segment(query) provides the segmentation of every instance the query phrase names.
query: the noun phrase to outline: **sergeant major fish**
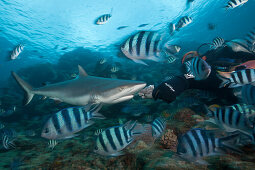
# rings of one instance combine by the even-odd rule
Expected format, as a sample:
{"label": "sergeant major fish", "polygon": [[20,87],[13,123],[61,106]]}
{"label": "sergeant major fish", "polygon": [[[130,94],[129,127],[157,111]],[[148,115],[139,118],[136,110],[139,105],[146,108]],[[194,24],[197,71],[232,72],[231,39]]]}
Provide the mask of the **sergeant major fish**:
{"label": "sergeant major fish", "polygon": [[161,117],[156,118],[154,121],[153,121],[151,125],[152,125],[152,136],[155,138],[157,138],[161,136],[164,131],[166,127],[166,120]]}
{"label": "sergeant major fish", "polygon": [[240,90],[236,90],[234,94],[238,97],[241,98],[244,103],[250,105],[255,105],[255,86],[248,84],[249,85],[242,86],[241,90],[239,91]]}
{"label": "sergeant major fish", "polygon": [[255,52],[255,28],[247,34],[246,39],[249,49],[251,52]]}
{"label": "sergeant major fish", "polygon": [[136,122],[132,123],[130,121],[122,125],[118,126],[111,127],[103,131],[97,136],[95,145],[94,152],[105,156],[119,156],[125,154],[121,151],[125,148],[130,144],[131,144],[134,139],[134,136],[142,133],[142,131],[134,131],[134,129],[136,126]]}
{"label": "sergeant major fish", "polygon": [[229,8],[233,9],[239,6],[241,6],[248,2],[248,0],[230,0],[226,6],[225,8],[227,9],[231,9]]}
{"label": "sergeant major fish", "polygon": [[95,24],[98,25],[102,25],[107,23],[112,16],[112,8],[110,14],[105,14],[100,16],[95,20]]}
{"label": "sergeant major fish", "polygon": [[91,119],[102,119],[106,118],[102,115],[98,113],[98,111],[101,107],[102,106],[98,106],[90,110],[89,109],[88,107],[73,107],[65,109],[62,110],[54,114],[49,118],[44,127],[42,131],[41,136],[48,139],[62,139],[71,138],[75,136],[74,134],[93,124],[94,123]]}
{"label": "sergeant major fish", "polygon": [[243,114],[236,110],[231,107],[223,107],[219,108],[215,108],[214,112],[209,110],[208,116],[212,118],[206,121],[209,122],[213,123],[217,125],[223,129],[227,132],[235,132],[237,131],[242,133],[248,136],[254,141],[253,134],[253,124],[248,118],[245,114]]}
{"label": "sergeant major fish", "polygon": [[202,59],[198,57],[195,57],[190,60],[186,62],[185,63],[186,68],[187,72],[185,75],[186,78],[194,78],[196,80],[203,80],[207,78],[210,75],[211,71],[211,66],[207,64],[207,62]]}
{"label": "sergeant major fish", "polygon": [[231,72],[224,72],[218,71],[219,75],[218,76],[223,82],[221,83],[220,88],[228,86],[229,88],[233,88],[241,86],[248,84],[254,83],[255,81],[255,69],[242,69],[244,70],[239,70]]}
{"label": "sergeant major fish", "polygon": [[185,16],[181,18],[178,22],[176,26],[176,29],[177,31],[186,26],[192,23],[193,19],[192,18],[188,16]]}
{"label": "sergeant major fish", "polygon": [[165,55],[164,48],[165,43],[166,45],[166,40],[163,39],[163,35],[157,32],[153,31],[140,31],[126,40],[123,45],[122,44],[121,50],[126,57],[132,60],[137,63],[147,65],[146,63],[141,60],[151,60],[157,62],[161,61],[162,59]]}
{"label": "sergeant major fish", "polygon": [[236,138],[240,136],[238,134],[234,134],[229,136],[220,138],[216,138],[212,132],[210,131],[205,130],[201,129],[191,129],[180,137],[178,137],[178,139],[177,154],[182,158],[188,161],[197,162],[195,163],[207,165],[208,163],[202,158],[211,156],[222,155],[222,149],[229,149],[231,150],[239,153],[239,150],[231,146],[228,142],[238,139]]}
{"label": "sergeant major fish", "polygon": [[18,59],[16,58],[20,55],[24,48],[24,46],[20,44],[20,45],[17,46],[13,51],[10,57],[11,61],[12,60]]}
{"label": "sergeant major fish", "polygon": [[215,37],[217,38],[213,39],[213,41],[211,45],[212,50],[213,49],[216,49],[220,47],[224,47],[225,41],[224,39],[220,37]]}

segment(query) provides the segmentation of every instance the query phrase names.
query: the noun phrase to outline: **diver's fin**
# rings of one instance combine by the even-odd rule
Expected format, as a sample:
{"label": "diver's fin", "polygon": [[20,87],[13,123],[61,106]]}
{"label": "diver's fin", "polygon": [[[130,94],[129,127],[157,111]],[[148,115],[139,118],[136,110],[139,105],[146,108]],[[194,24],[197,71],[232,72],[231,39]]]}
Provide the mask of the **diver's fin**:
{"label": "diver's fin", "polygon": [[14,77],[17,82],[23,89],[26,93],[26,95],[23,102],[24,102],[24,105],[27,105],[32,99],[34,95],[33,93],[33,89],[32,86],[31,86],[26,82],[19,77],[15,72],[12,72],[13,77]]}
{"label": "diver's fin", "polygon": [[79,65],[78,64],[79,73],[79,77],[84,77],[88,76],[88,75],[84,69]]}

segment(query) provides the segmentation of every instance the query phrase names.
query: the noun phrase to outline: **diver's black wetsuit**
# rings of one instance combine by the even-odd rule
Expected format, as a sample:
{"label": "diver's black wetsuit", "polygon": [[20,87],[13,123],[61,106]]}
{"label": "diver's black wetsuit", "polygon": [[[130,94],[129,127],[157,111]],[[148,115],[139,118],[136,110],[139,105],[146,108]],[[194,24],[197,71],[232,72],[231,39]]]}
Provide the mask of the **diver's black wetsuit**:
{"label": "diver's black wetsuit", "polygon": [[217,50],[211,50],[202,56],[206,56],[206,60],[209,65],[211,65],[212,70],[210,76],[206,80],[202,80],[198,81],[193,79],[186,79],[183,75],[177,76],[167,81],[163,82],[158,86],[154,88],[152,95],[155,100],[161,99],[169,103],[175,100],[177,96],[178,96],[184,91],[188,89],[197,89],[213,91],[219,97],[227,99],[230,102],[237,103],[237,98],[233,94],[232,89],[226,88],[219,88],[222,81],[216,76],[216,70],[222,69],[224,71],[229,71],[229,67],[237,65],[245,62],[250,60],[254,60],[255,56],[251,53],[239,52],[234,52],[228,47],[224,47]]}

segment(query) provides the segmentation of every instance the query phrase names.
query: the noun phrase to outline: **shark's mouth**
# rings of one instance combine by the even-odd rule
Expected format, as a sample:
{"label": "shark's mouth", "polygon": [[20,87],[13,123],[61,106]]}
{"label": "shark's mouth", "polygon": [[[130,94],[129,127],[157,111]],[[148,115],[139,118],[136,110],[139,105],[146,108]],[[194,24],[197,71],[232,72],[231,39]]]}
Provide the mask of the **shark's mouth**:
{"label": "shark's mouth", "polygon": [[122,97],[114,99],[113,99],[111,103],[118,103],[126,101],[131,99],[135,96],[133,95],[130,95]]}

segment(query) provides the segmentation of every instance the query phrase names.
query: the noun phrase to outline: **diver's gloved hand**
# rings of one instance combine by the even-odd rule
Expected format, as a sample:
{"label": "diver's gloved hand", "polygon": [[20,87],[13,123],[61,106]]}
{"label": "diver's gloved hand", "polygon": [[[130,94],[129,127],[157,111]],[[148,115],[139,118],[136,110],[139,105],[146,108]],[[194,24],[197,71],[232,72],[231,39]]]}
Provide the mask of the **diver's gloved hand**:
{"label": "diver's gloved hand", "polygon": [[170,103],[174,101],[178,95],[179,95],[184,91],[189,88],[189,80],[188,80],[183,76],[176,76],[169,80],[161,83],[159,86],[155,87],[152,93],[152,95],[155,100],[160,99],[161,99],[167,102],[168,103]]}
{"label": "diver's gloved hand", "polygon": [[160,99],[161,99],[167,102],[168,103],[170,103],[176,99],[175,91],[172,86],[165,82],[162,83],[154,89],[152,95],[155,100]]}
{"label": "diver's gloved hand", "polygon": [[152,93],[154,89],[154,85],[149,85],[151,86],[148,86],[141,90],[138,94],[140,97],[150,99],[148,98],[153,98],[152,95]]}

